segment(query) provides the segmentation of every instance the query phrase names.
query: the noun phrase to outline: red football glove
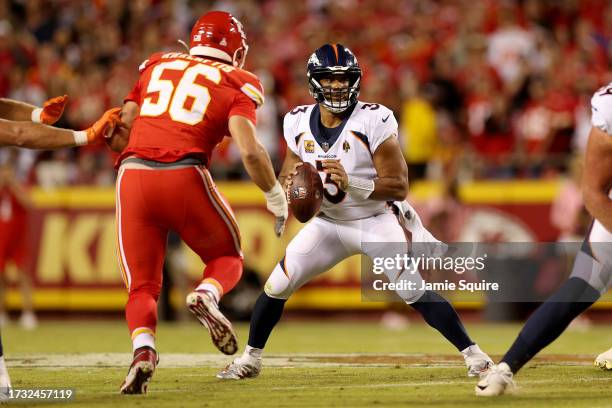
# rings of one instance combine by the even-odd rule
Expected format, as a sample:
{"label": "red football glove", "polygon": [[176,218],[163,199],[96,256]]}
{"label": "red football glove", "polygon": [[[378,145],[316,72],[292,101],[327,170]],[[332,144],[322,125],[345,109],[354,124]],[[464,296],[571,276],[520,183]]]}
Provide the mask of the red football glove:
{"label": "red football glove", "polygon": [[59,120],[62,115],[68,100],[68,95],[62,95],[64,96],[55,97],[48,100],[43,104],[42,110],[40,114],[40,122],[44,124],[51,125],[55,123]]}

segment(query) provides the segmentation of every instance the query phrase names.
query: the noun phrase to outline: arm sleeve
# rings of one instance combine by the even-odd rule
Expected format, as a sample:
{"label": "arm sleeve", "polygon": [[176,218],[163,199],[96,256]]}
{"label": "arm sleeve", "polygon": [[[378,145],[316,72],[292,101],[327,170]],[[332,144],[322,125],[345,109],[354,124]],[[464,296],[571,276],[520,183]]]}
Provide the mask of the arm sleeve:
{"label": "arm sleeve", "polygon": [[[370,144],[371,153],[374,154],[378,147],[386,140],[390,137],[398,138],[398,123],[392,111],[387,109],[387,112],[375,118],[373,125],[373,131],[371,131],[372,137]],[[384,122],[383,119],[387,119]]]}
{"label": "arm sleeve", "polygon": [[235,97],[229,112],[228,118],[235,115],[242,116],[248,119],[256,126],[256,106],[250,98],[245,95],[241,93],[237,93]]}
{"label": "arm sleeve", "polygon": [[609,134],[612,134],[612,86],[608,85],[607,87],[602,88],[594,94],[591,100],[591,112],[592,110],[591,122],[592,126],[597,128]]}
{"label": "arm sleeve", "polygon": [[290,150],[294,153],[299,156],[299,150],[295,139],[296,135],[295,126],[296,122],[293,116],[289,113],[287,113],[284,118],[283,123],[283,134],[287,145]]}

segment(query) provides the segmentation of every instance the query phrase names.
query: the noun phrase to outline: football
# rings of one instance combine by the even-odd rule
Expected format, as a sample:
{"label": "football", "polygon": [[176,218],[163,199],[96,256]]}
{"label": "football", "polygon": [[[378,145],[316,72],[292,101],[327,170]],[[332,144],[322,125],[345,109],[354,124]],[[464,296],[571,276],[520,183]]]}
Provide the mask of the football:
{"label": "football", "polygon": [[294,177],[288,193],[289,201],[289,206],[296,219],[303,223],[307,222],[319,211],[323,197],[323,187],[321,179],[315,167],[309,163],[304,163],[296,169],[297,173]]}

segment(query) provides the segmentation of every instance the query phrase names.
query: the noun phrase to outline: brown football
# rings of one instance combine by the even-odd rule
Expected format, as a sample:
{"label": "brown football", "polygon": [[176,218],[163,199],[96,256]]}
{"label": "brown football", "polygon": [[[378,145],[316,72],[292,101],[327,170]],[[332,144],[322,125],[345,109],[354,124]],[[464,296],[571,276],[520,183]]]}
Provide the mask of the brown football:
{"label": "brown football", "polygon": [[289,206],[293,214],[300,222],[305,223],[318,213],[323,199],[323,187],[321,179],[315,167],[309,163],[304,163],[296,169],[297,173],[294,177],[289,191],[289,196],[290,202]]}

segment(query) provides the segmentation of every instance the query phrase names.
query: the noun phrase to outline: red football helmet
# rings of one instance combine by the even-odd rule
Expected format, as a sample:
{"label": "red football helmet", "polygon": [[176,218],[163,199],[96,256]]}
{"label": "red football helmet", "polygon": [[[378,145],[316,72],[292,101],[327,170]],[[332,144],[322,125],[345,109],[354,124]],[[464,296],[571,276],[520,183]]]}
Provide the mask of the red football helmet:
{"label": "red football helmet", "polygon": [[231,14],[227,12],[217,11],[213,11],[205,14],[199,18],[192,28],[190,46],[190,54],[192,55],[213,57],[224,61],[231,62],[234,66],[242,68],[245,60],[248,49],[246,42],[246,36],[244,32],[242,24]]}

